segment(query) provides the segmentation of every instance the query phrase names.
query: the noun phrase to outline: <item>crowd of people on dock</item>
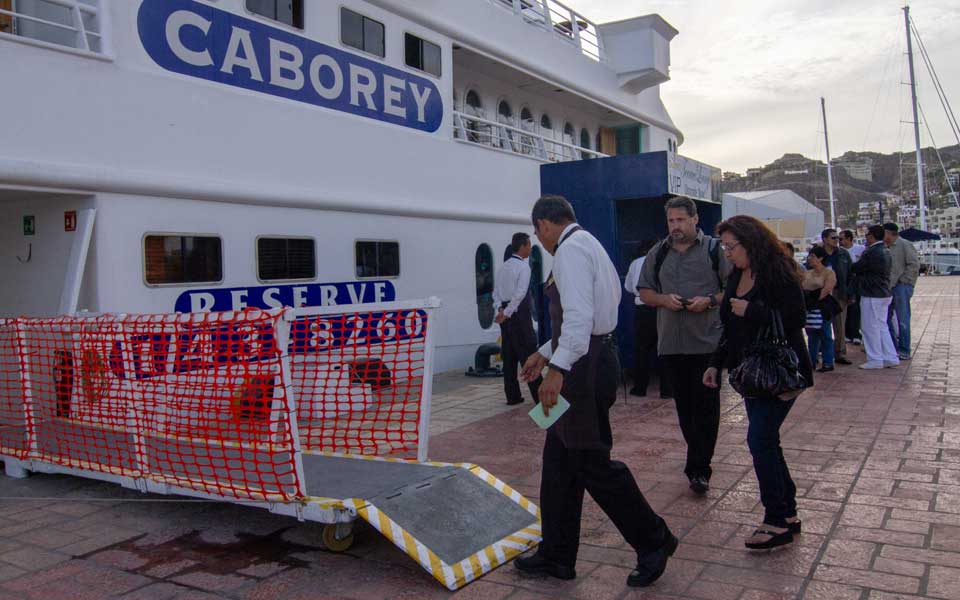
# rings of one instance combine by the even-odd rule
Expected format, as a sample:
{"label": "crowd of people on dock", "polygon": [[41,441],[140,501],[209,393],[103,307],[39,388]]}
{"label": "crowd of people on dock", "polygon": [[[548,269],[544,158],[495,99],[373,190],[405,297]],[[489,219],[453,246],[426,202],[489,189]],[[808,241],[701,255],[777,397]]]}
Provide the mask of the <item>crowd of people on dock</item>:
{"label": "crowd of people on dock", "polygon": [[[780,428],[800,393],[814,385],[814,372],[827,373],[852,362],[847,355],[847,344],[863,344],[867,360],[858,366],[863,369],[893,368],[910,358],[910,301],[919,272],[919,258],[911,243],[899,237],[896,223],[870,226],[865,245],[856,244],[852,230],[825,229],[803,264],[797,263],[793,246],[782,243],[761,220],[742,214],[719,223],[715,237],[700,229],[696,202],[676,196],[664,204],[668,237],[643,246],[625,275],[622,288],[632,295],[634,357],[630,395],[645,396],[655,370],[661,398],[673,398],[686,449],[684,472],[694,495],[708,494],[720,420],[720,392],[723,371],[743,399],[749,423],[747,437],[764,509],[764,520],[744,542],[748,549],[761,550],[790,544],[803,528],[797,512],[796,490],[780,444]],[[532,222],[538,241],[555,259],[545,286],[552,338],[538,348],[531,321],[528,258],[531,248],[531,236],[521,232],[513,236],[510,255],[496,277],[494,294],[501,333],[507,404],[522,403],[520,382],[526,382],[533,398],[548,414],[562,395],[571,407],[548,429],[543,454],[540,499],[544,538],[535,554],[515,561],[521,571],[574,579],[583,496],[587,490],[637,553],[637,563],[626,584],[645,587],[661,576],[679,541],[645,500],[627,466],[609,457],[613,444],[609,415],[622,376],[616,338],[621,291],[620,276],[600,242],[577,224],[573,207],[561,196],[543,196],[533,205]]]}

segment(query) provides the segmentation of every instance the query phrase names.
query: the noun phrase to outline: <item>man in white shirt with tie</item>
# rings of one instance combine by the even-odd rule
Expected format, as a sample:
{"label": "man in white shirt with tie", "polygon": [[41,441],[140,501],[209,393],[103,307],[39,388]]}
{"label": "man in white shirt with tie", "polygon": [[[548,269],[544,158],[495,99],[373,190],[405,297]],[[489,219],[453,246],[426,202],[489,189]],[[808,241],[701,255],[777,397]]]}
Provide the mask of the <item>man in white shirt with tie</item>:
{"label": "man in white shirt with tie", "polygon": [[[531,237],[522,231],[513,235],[511,242],[512,255],[506,260],[496,274],[493,298],[498,311],[495,321],[501,326],[501,354],[503,361],[504,389],[507,405],[523,403],[518,377],[518,365],[522,365],[537,349],[537,341],[532,322],[529,288],[532,273],[527,261],[532,249]],[[533,401],[538,402],[538,388],[541,380],[538,378],[528,384]]]}
{"label": "man in white shirt with tie", "polygon": [[616,398],[620,370],[615,335],[621,293],[619,276],[599,240],[578,226],[571,205],[561,196],[543,196],[533,205],[532,218],[536,234],[544,248],[554,256],[552,273],[544,290],[549,302],[552,339],[528,359],[521,374],[527,382],[537,377],[545,366],[549,369],[539,389],[539,398],[545,414],[555,407],[561,393],[571,406],[548,430],[544,446],[540,493],[543,540],[535,554],[515,560],[518,570],[573,580],[579,543],[583,493],[589,493],[637,553],[637,565],[627,578],[627,586],[644,587],[659,579],[678,543],[661,517],[649,506],[626,464],[611,459],[612,437],[608,411]]}

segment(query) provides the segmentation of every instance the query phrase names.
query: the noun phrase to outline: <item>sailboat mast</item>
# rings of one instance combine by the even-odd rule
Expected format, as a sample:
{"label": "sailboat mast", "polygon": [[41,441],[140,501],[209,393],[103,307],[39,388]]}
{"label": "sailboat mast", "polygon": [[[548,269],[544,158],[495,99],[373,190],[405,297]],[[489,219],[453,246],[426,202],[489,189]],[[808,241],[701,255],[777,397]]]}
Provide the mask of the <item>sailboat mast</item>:
{"label": "sailboat mast", "polygon": [[837,228],[836,221],[834,191],[832,176],[832,166],[831,162],[827,129],[827,123],[825,109],[825,99],[821,96],[821,104],[823,120],[826,154],[830,210],[830,228]]}
{"label": "sailboat mast", "polygon": [[916,151],[916,167],[918,183],[918,203],[920,228],[926,231],[926,217],[925,194],[923,175],[923,165],[922,161],[917,98],[910,23],[909,6],[903,7],[905,19],[910,80]]}

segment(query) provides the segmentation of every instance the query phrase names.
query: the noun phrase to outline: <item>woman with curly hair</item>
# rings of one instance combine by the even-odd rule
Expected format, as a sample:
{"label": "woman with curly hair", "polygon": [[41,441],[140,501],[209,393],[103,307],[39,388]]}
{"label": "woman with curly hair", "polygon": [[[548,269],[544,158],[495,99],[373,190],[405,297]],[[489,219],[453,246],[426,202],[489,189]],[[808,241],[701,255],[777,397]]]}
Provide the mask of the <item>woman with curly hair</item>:
{"label": "woman with curly hair", "polygon": [[[800,372],[810,387],[813,383],[812,367],[803,336],[806,314],[798,269],[774,234],[760,220],[744,215],[737,215],[721,222],[717,229],[726,258],[735,266],[729,277],[720,309],[724,328],[720,344],[703,376],[704,385],[717,388],[722,368],[733,369],[742,362],[745,350],[756,340],[758,333],[771,322],[772,310],[778,310],[781,316],[786,339],[800,361]],[[780,428],[795,401],[773,398],[745,397],[744,402],[749,422],[747,439],[760,489],[761,501],[765,510],[764,521],[744,543],[749,549],[766,549],[792,543],[794,534],[801,533],[801,523],[797,516],[796,489],[785,461],[780,443]]]}

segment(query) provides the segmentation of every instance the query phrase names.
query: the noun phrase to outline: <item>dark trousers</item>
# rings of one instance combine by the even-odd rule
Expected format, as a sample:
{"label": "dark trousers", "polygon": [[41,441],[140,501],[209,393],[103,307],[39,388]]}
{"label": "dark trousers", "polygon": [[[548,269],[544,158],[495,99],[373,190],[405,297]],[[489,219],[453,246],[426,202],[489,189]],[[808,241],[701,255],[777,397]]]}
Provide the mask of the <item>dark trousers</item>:
{"label": "dark trousers", "polygon": [[744,398],[745,406],[749,422],[747,439],[760,489],[761,501],[765,510],[764,523],[779,527],[787,527],[786,518],[797,516],[796,488],[785,461],[780,443],[780,428],[794,403],[777,400]]}
{"label": "dark trousers", "polygon": [[847,307],[847,316],[845,326],[845,337],[852,339],[860,339],[862,338],[860,330],[861,314],[859,302],[855,302]]}
{"label": "dark trousers", "polygon": [[656,322],[657,318],[656,308],[645,305],[640,305],[635,308],[634,319],[634,386],[645,393],[648,387],[651,361],[655,359],[658,339]]}
{"label": "dark trousers", "polygon": [[584,491],[589,492],[591,496],[611,520],[625,539],[641,557],[660,548],[668,539],[669,531],[664,520],[655,513],[642,494],[628,467],[622,462],[611,460],[609,450],[591,450],[567,448],[559,437],[552,430],[548,430],[543,453],[543,465],[540,492],[543,538],[540,549],[546,558],[570,567],[575,567],[580,537],[580,526]]}
{"label": "dark trousers", "polygon": [[720,412],[720,397],[719,388],[714,389],[703,386],[702,377],[710,362],[711,354],[661,355],[665,376],[671,387],[675,402],[680,426],[688,448],[684,473],[689,477],[702,476],[709,480],[712,474],[711,463],[714,453],[718,435]]}
{"label": "dark trousers", "polygon": [[[523,401],[518,378],[518,366],[525,362],[529,356],[537,350],[536,338],[531,322],[520,322],[523,317],[520,313],[515,313],[512,317],[501,324],[501,355],[503,362],[504,388],[505,395],[508,401],[513,402]],[[538,391],[542,378],[538,377],[535,381],[527,383],[534,402],[538,402]]]}

